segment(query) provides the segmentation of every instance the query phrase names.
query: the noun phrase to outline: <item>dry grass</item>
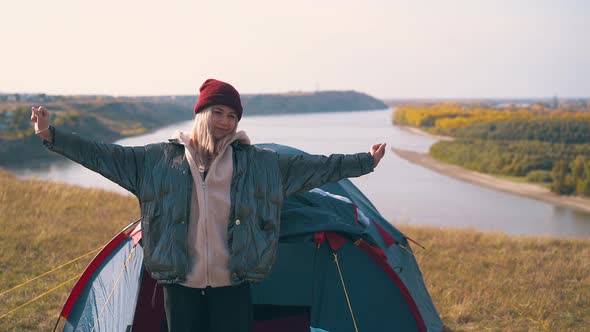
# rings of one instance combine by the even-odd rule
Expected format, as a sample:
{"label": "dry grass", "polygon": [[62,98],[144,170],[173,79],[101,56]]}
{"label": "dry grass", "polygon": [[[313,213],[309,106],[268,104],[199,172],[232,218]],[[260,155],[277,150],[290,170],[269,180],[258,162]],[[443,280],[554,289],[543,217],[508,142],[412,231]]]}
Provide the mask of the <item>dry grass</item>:
{"label": "dry grass", "polygon": [[417,258],[428,288],[444,323],[451,331],[587,331],[590,326],[590,240],[576,240],[533,237],[516,237],[471,231],[404,226],[400,229],[427,246],[427,251],[415,247]]}
{"label": "dry grass", "polygon": [[[590,240],[573,240],[544,238],[515,237],[471,231],[404,226],[402,230],[428,247],[427,252],[416,247],[416,255],[429,290],[445,324],[451,331],[585,331],[590,325]],[[19,180],[0,170],[0,293],[31,278],[103,245],[115,234],[139,215],[137,202],[134,198],[106,192],[33,180]],[[0,320],[0,331],[46,331],[52,329],[73,282],[69,282],[49,295]],[[0,297],[0,316],[43,292],[80,273],[92,256],[15,291]]]}
{"label": "dry grass", "polygon": [[[44,182],[36,180],[19,180],[5,172],[0,171],[0,293],[36,276],[103,245],[119,231],[139,215],[138,205],[135,199],[99,190],[91,190],[73,186]],[[74,280],[46,296],[6,317],[0,319],[0,331],[44,331],[52,329]],[[0,316],[18,306],[80,273],[94,255],[89,255],[78,262],[0,297]]]}

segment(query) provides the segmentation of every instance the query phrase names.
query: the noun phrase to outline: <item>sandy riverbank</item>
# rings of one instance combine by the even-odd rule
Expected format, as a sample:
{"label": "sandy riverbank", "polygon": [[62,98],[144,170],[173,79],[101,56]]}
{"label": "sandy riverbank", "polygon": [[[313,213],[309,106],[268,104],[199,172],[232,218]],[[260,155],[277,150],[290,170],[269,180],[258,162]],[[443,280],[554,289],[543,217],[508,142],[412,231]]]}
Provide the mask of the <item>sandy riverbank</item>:
{"label": "sandy riverbank", "polygon": [[543,201],[556,205],[574,208],[590,212],[590,199],[577,197],[556,195],[546,188],[538,185],[527,183],[519,183],[494,177],[490,175],[468,170],[458,166],[444,163],[436,160],[426,153],[422,153],[411,151],[392,148],[392,151],[402,158],[406,160],[437,172],[454,178],[493,189]]}
{"label": "sandy riverbank", "polygon": [[446,136],[442,136],[431,134],[421,129],[415,127],[407,126],[401,126],[397,125],[401,130],[410,132],[418,135],[425,136],[444,141],[452,141],[455,139],[452,137]]}

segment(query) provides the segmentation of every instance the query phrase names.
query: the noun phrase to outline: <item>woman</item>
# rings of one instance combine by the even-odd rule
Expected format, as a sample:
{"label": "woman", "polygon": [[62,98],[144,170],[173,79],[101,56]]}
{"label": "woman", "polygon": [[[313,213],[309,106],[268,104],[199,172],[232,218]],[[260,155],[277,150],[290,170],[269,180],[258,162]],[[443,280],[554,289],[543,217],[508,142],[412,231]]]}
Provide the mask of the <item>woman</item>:
{"label": "woman", "polygon": [[49,125],[49,113],[44,107],[32,108],[32,119],[36,131],[47,148],[107,177],[136,195],[140,201],[144,258],[145,265],[152,277],[164,286],[165,308],[169,331],[250,331],[252,323],[252,307],[249,283],[262,280],[271,270],[278,245],[281,206],[286,196],[350,177],[360,176],[371,172],[384,155],[385,144],[374,144],[369,152],[350,155],[313,156],[309,155],[284,156],[273,151],[252,146],[244,131],[235,132],[243,110],[239,94],[232,85],[218,80],[207,79],[200,88],[200,95],[194,109],[195,119],[190,134],[180,132],[170,142],[131,147],[88,141],[75,134],[66,133]]}

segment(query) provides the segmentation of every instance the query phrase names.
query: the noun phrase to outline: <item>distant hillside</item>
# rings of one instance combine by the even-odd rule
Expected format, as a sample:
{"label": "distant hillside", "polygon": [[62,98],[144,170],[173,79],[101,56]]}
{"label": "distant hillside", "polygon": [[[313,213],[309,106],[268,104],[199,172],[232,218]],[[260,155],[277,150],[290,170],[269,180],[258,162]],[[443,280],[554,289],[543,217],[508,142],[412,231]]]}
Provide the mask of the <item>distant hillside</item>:
{"label": "distant hillside", "polygon": [[[0,167],[16,167],[26,163],[48,162],[59,158],[56,154],[48,152],[40,143],[39,138],[34,135],[30,121],[30,106],[44,104],[52,113],[52,124],[73,132],[81,133],[89,139],[112,142],[125,137],[143,134],[160,127],[189,120],[193,117],[192,109],[197,98],[193,96],[116,97],[102,96],[65,96],[27,95],[26,101],[10,101],[0,102]],[[327,91],[326,92],[248,95],[241,96],[245,110],[244,116],[259,114],[277,114],[371,110],[388,108],[383,102],[365,94],[352,91]]]}
{"label": "distant hillside", "polygon": [[[366,94],[354,91],[319,91],[317,92],[295,92],[272,94],[242,94],[241,98],[244,109],[244,116],[253,115],[310,113],[323,112],[361,111],[370,110],[385,109],[389,106],[382,101]],[[136,97],[133,99],[137,101],[156,102],[174,102],[194,105],[197,99],[195,96],[163,96],[161,97]]]}
{"label": "distant hillside", "polygon": [[[52,114],[51,123],[68,131],[81,133],[89,139],[112,142],[124,137],[143,134],[159,127],[178,122],[190,120],[192,116],[186,105],[167,103],[154,103],[123,100],[118,101],[99,102],[101,101],[73,103],[58,102],[45,104]],[[25,163],[52,161],[60,157],[46,150],[32,130],[30,120],[30,110],[28,106],[20,105],[14,109],[0,114],[0,125],[2,129],[0,136],[0,166],[9,167],[21,166]]]}
{"label": "distant hillside", "polygon": [[304,93],[272,94],[248,95],[241,97],[246,114],[277,114],[300,113],[323,112],[352,111],[367,110],[386,109],[388,106],[381,101],[368,95],[354,91],[327,91],[323,92]]}

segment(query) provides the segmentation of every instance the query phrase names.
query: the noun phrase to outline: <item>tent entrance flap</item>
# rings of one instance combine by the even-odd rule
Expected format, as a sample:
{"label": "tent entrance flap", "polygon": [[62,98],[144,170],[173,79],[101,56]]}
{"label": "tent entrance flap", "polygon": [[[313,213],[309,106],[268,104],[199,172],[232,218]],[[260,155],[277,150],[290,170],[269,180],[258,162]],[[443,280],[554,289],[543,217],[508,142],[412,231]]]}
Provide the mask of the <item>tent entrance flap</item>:
{"label": "tent entrance flap", "polygon": [[287,306],[265,305],[254,305],[254,315],[253,332],[274,332],[278,331],[287,332],[310,332],[310,307],[302,306]]}
{"label": "tent entrance flap", "polygon": [[[277,305],[292,306],[312,306],[312,293],[314,278],[314,269],[313,265],[316,248],[313,243],[280,243],[276,260],[271,273],[263,282],[252,284],[253,304]],[[280,292],[281,296],[277,296],[277,292]]]}

